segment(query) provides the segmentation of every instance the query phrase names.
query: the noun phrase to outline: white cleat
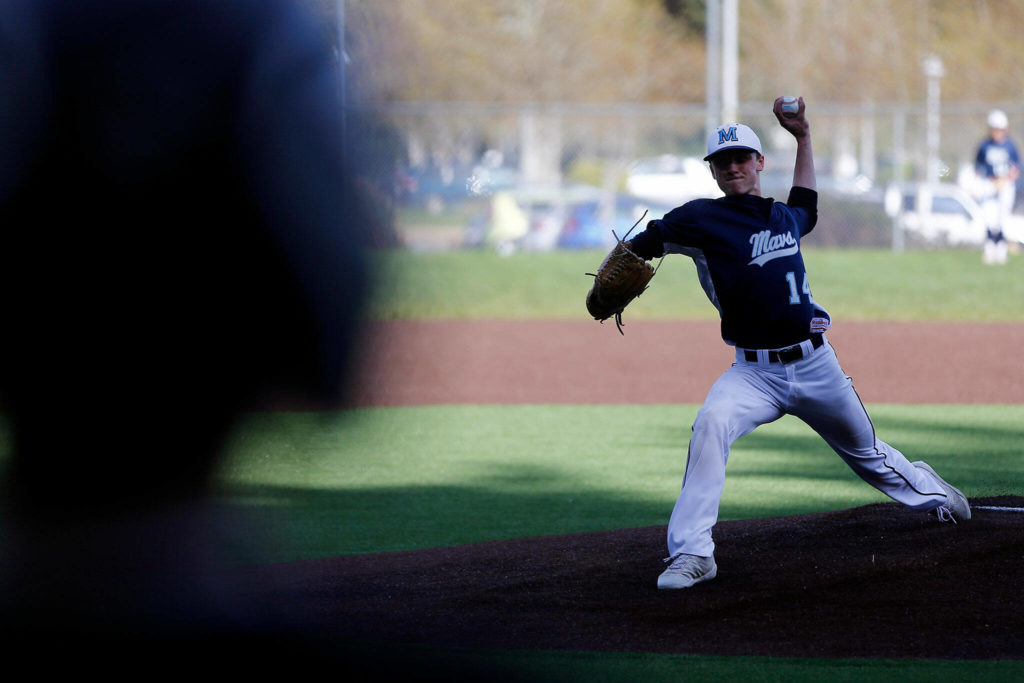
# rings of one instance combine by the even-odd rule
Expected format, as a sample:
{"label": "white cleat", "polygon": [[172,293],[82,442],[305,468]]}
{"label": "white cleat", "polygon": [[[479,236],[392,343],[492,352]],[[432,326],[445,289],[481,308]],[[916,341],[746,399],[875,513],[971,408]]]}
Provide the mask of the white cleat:
{"label": "white cleat", "polygon": [[690,587],[697,583],[713,579],[717,574],[717,566],[713,557],[702,557],[683,553],[679,553],[665,560],[670,566],[659,576],[657,584],[659,589],[680,589]]}
{"label": "white cleat", "polygon": [[957,523],[971,518],[971,510],[966,496],[939,476],[928,464],[922,461],[917,461],[912,463],[916,467],[929,473],[936,479],[946,495],[946,502],[933,510],[940,521]]}

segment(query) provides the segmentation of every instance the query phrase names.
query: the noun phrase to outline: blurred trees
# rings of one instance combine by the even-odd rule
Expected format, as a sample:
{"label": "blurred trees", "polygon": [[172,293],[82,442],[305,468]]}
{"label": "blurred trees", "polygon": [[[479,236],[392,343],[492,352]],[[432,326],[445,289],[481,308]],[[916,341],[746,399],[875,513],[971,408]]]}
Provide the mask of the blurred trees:
{"label": "blurred trees", "polygon": [[[392,105],[389,122],[401,129],[406,151],[388,156],[427,159],[449,167],[479,156],[482,144],[516,152],[511,160],[525,177],[541,183],[557,182],[570,155],[600,157],[620,166],[647,147],[701,145],[704,122],[672,122],[671,141],[656,132],[638,139],[636,118],[616,118],[613,105],[652,104],[699,108],[705,103],[705,0],[295,0],[314,3],[337,40],[338,10],[344,2],[346,68],[351,121],[375,104],[430,103],[434,106],[403,118]],[[1020,0],[739,0],[739,103],[766,102],[781,92],[803,95],[818,106],[918,105],[926,98],[925,58],[935,53],[945,66],[941,98],[947,102],[1007,104],[1020,100],[1017,90],[1024,77],[1019,45],[1024,38],[1024,3]],[[850,158],[858,120],[837,120],[834,157]],[[582,128],[579,116],[565,117],[568,107],[586,108],[606,115]],[[859,151],[866,169],[871,167],[871,147]],[[609,185],[616,168],[605,167]]]}
{"label": "blurred trees", "polygon": [[348,50],[377,97],[389,100],[447,100],[471,102],[599,102],[700,100],[703,92],[704,66],[702,38],[681,21],[672,21],[659,0],[424,0],[349,0],[347,6]]}
{"label": "blurred trees", "polygon": [[922,61],[930,54],[937,54],[944,62],[943,99],[997,101],[1016,97],[1024,72],[1020,44],[1024,34],[1024,3],[1012,0],[768,0],[762,1],[740,0],[740,92],[763,100],[783,91],[800,93],[819,101],[851,103],[892,101],[897,103],[920,102],[926,94]]}
{"label": "blurred trees", "polygon": [[[604,103],[613,102],[700,102],[704,101],[704,0],[346,0],[346,49],[366,99],[379,101],[546,102]],[[798,92],[822,102],[919,101],[925,92],[921,61],[932,52],[945,62],[944,99],[998,100],[1012,97],[1024,76],[1019,44],[1024,37],[1024,3],[1016,0],[739,0],[740,68],[740,100],[767,98],[783,91]],[[339,0],[315,0],[329,15]]]}

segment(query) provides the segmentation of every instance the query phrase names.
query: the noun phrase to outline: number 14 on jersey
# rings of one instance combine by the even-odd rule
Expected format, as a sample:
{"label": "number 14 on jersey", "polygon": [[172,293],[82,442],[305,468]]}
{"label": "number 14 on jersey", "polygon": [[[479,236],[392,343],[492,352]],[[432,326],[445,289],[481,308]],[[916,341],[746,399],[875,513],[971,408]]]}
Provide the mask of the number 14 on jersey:
{"label": "number 14 on jersey", "polygon": [[814,301],[812,297],[806,272],[802,273],[802,284],[798,287],[798,275],[790,270],[785,276],[789,286],[789,303],[793,305],[799,305],[801,302],[801,294],[806,295],[808,302],[813,303]]}

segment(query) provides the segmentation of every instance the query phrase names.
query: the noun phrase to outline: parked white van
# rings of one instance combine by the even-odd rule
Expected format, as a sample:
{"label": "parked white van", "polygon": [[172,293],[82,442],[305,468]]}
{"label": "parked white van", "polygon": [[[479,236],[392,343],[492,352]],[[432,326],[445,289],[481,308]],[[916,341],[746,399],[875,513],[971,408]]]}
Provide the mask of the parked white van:
{"label": "parked white van", "polygon": [[[928,243],[951,245],[983,245],[986,233],[986,227],[981,207],[971,195],[959,186],[948,183],[919,183],[904,185],[891,185],[886,189],[885,202],[886,213],[896,221],[896,227],[907,233],[914,233]],[[1008,241],[1024,243],[1024,216],[1010,215],[1002,228]]]}

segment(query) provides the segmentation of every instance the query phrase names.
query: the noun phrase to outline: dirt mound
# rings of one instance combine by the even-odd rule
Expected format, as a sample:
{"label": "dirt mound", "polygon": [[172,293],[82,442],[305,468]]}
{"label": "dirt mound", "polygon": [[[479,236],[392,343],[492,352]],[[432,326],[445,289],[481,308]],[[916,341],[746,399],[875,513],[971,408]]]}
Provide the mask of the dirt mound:
{"label": "dirt mound", "polygon": [[812,657],[952,658],[1024,658],[1024,616],[1017,596],[1024,579],[1024,513],[981,509],[977,506],[1024,507],[1024,496],[974,499],[975,518],[960,525],[945,524],[892,503],[810,515],[719,523],[716,528],[718,578],[683,591],[658,591],[654,582],[663,567],[657,554],[664,545],[664,526],[493,542],[416,551],[340,557],[259,567],[263,599],[295,623],[321,628],[343,638],[475,647]]}

